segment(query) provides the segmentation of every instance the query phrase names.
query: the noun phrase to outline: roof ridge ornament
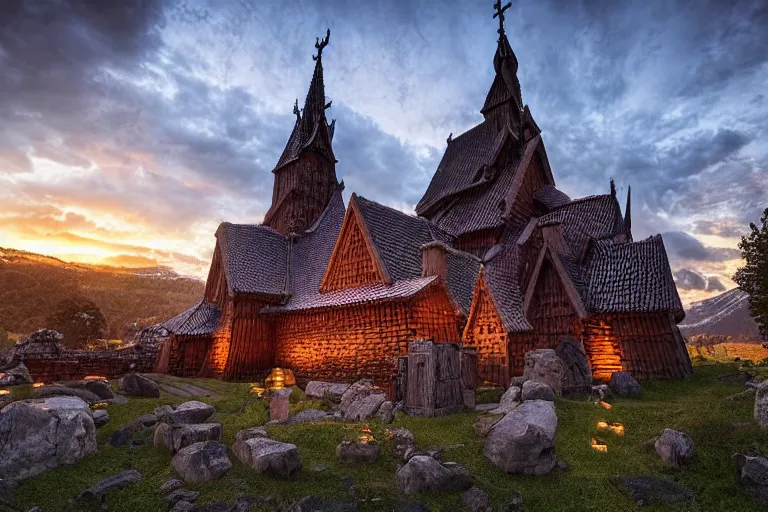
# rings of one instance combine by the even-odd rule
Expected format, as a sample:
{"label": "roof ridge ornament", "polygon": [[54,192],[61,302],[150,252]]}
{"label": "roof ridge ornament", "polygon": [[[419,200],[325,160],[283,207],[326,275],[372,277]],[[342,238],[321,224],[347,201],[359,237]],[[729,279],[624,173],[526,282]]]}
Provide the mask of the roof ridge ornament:
{"label": "roof ridge ornament", "polygon": [[316,40],[315,47],[318,51],[316,56],[313,55],[313,60],[316,61],[321,58],[323,49],[328,45],[330,34],[330,30],[328,27],[327,31],[326,36],[322,41],[317,37]]}
{"label": "roof ridge ornament", "polygon": [[298,98],[297,98],[294,105],[293,110],[294,115],[296,115],[297,119],[297,120],[301,120],[301,114],[298,105]]}
{"label": "roof ridge ornament", "polygon": [[504,12],[511,7],[511,1],[502,7],[501,0],[496,0],[493,7],[496,11],[492,18],[499,18],[499,27],[498,32],[501,38],[505,33],[504,26],[504,18],[505,20]]}

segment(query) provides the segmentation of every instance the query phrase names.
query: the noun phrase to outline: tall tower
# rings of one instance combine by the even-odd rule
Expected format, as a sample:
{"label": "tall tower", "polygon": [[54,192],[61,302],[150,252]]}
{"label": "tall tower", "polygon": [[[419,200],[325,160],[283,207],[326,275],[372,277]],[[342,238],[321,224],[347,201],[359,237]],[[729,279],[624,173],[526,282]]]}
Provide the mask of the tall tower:
{"label": "tall tower", "polygon": [[324,111],[332,104],[325,102],[322,57],[322,51],[329,43],[330,30],[328,30],[325,39],[316,41],[317,55],[313,57],[316,64],[303,109],[299,111],[298,100],[294,106],[295,124],[284,150],[274,170],[274,180],[272,204],[265,216],[264,224],[269,226],[286,235],[290,233],[300,233],[311,227],[326,207],[336,187],[340,185],[337,180],[335,169],[336,160],[332,148],[335,119],[329,125]]}

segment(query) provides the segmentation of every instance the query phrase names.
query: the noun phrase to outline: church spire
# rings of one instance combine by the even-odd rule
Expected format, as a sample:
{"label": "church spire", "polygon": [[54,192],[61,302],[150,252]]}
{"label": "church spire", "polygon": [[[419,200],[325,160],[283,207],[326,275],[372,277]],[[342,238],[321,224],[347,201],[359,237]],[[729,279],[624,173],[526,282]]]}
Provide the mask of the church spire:
{"label": "church spire", "polygon": [[624,217],[624,223],[625,229],[631,242],[632,239],[631,234],[631,186],[628,186],[627,196]]}
{"label": "church spire", "polygon": [[504,25],[505,13],[511,6],[511,1],[502,7],[501,0],[497,0],[494,4],[495,13],[492,18],[498,18],[499,22],[497,48],[493,60],[494,68],[496,75],[481,112],[487,117],[494,110],[508,103],[513,117],[518,118],[523,108],[520,85],[517,75],[518,61],[507,38]]}

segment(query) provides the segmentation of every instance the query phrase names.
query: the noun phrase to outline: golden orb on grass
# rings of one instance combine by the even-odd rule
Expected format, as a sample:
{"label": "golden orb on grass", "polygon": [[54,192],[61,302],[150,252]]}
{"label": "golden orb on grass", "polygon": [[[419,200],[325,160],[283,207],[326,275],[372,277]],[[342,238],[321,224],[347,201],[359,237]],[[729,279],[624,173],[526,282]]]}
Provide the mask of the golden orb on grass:
{"label": "golden orb on grass", "polygon": [[294,386],[296,383],[294,374],[291,369],[273,368],[265,380],[265,387],[268,389],[283,389],[287,387]]}

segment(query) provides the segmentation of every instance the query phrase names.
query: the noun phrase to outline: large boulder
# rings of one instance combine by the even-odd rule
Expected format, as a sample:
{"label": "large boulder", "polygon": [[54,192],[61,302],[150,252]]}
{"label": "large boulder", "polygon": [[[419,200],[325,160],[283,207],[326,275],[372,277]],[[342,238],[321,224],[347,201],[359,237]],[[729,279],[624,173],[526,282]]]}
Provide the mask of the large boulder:
{"label": "large boulder", "polygon": [[6,370],[2,373],[0,373],[0,386],[4,387],[17,385],[30,384],[34,382],[27,368],[23,363],[19,363],[16,367]]}
{"label": "large boulder", "polygon": [[495,424],[486,438],[484,453],[489,460],[508,473],[531,475],[547,475],[555,466],[556,458],[555,445],[557,421],[553,402],[541,400],[526,401]]}
{"label": "large boulder", "polygon": [[[217,423],[203,423],[201,424],[188,424],[178,425],[174,424],[162,429],[165,438],[164,443],[167,450],[172,454],[176,453],[183,448],[199,442],[210,441],[221,441],[222,429],[221,424]],[[154,439],[155,444],[158,444],[158,440]]]}
{"label": "large boulder", "polygon": [[688,463],[692,460],[694,453],[694,442],[687,434],[673,429],[664,429],[663,433],[655,442],[654,448],[659,456],[674,467],[680,467]]}
{"label": "large boulder", "polygon": [[489,414],[493,414],[497,415],[506,414],[510,412],[518,406],[522,402],[521,391],[521,387],[512,385],[508,389],[502,396],[497,407],[489,410]]}
{"label": "large boulder", "polygon": [[498,415],[481,415],[476,418],[473,424],[473,431],[478,437],[485,438],[493,427],[504,416]]}
{"label": "large boulder", "polygon": [[400,490],[406,494],[412,494],[425,492],[460,491],[468,489],[472,484],[471,479],[461,467],[453,468],[445,466],[433,458],[425,455],[419,455],[413,457],[397,471],[397,483]]}
{"label": "large boulder", "polygon": [[76,397],[54,397],[50,398],[13,402],[0,411],[0,478],[8,478],[23,479],[63,465],[71,464],[97,451],[96,436],[96,428],[88,406],[84,401]]}
{"label": "large boulder", "polygon": [[173,411],[169,414],[171,423],[178,424],[193,424],[202,423],[209,419],[216,411],[214,407],[205,403],[198,401],[187,401],[176,406]]}
{"label": "large boulder", "polygon": [[562,392],[567,395],[590,396],[592,389],[592,374],[586,354],[580,345],[572,338],[569,337],[562,340],[560,344],[555,350],[556,354],[563,362],[565,366],[565,374],[562,381]]}
{"label": "large boulder", "polygon": [[314,398],[328,398],[336,402],[340,401],[344,393],[351,385],[347,383],[334,383],[319,381],[312,381],[308,382],[304,391],[307,396]]}
{"label": "large boulder", "polygon": [[761,456],[750,456],[738,454],[733,456],[736,463],[738,483],[752,494],[760,503],[763,507],[768,507],[768,458]]}
{"label": "large boulder", "polygon": [[628,372],[621,371],[619,372],[614,372],[611,376],[609,384],[612,391],[617,395],[623,397],[639,396],[642,392],[642,389],[638,381]]}
{"label": "large boulder", "polygon": [[137,397],[141,397],[160,398],[160,390],[158,385],[153,381],[148,378],[136,373],[132,373],[126,375],[119,380],[119,391],[127,395]]}
{"label": "large boulder", "polygon": [[226,446],[216,441],[206,441],[193,444],[178,451],[172,460],[172,465],[185,482],[208,482],[217,480],[233,466],[227,454]]}
{"label": "large boulder", "polygon": [[339,408],[342,418],[352,421],[361,421],[371,417],[377,412],[379,408],[386,400],[386,394],[374,391],[372,383],[369,379],[361,379],[353,384],[346,390],[342,396]]}
{"label": "large boulder", "polygon": [[241,430],[236,433],[236,442],[245,441],[249,439],[260,437],[268,438],[269,437],[265,429],[261,427],[252,427],[245,429]]}
{"label": "large boulder", "polygon": [[41,398],[59,396],[70,396],[77,397],[87,402],[92,403],[98,402],[102,400],[99,396],[84,388],[74,388],[57,385],[51,385],[39,388],[34,391],[33,396]]}
{"label": "large boulder", "polygon": [[533,380],[527,380],[522,387],[522,397],[523,401],[536,400],[541,400],[554,401],[554,392],[547,384]]}
{"label": "large boulder", "polygon": [[768,380],[764,380],[756,386],[756,391],[754,407],[754,418],[755,420],[761,428],[768,429]]}
{"label": "large boulder", "polygon": [[282,478],[293,478],[301,468],[301,461],[295,445],[261,437],[257,437],[237,442],[233,445],[233,451],[239,460],[259,473],[265,473]]}
{"label": "large boulder", "polygon": [[525,363],[524,372],[524,376],[528,379],[547,384],[558,397],[562,394],[562,381],[565,375],[565,363],[559,358],[554,350],[550,349],[537,349],[526,353],[524,359]]}

